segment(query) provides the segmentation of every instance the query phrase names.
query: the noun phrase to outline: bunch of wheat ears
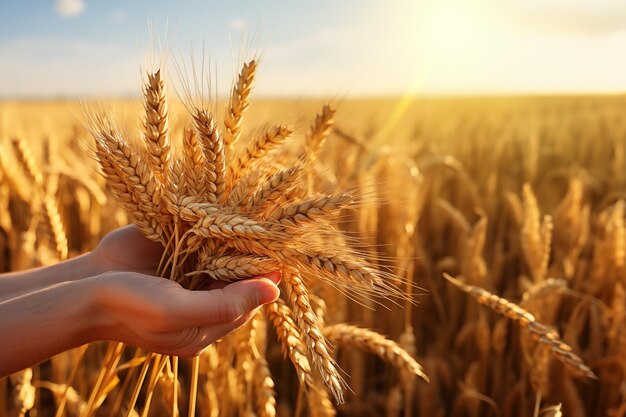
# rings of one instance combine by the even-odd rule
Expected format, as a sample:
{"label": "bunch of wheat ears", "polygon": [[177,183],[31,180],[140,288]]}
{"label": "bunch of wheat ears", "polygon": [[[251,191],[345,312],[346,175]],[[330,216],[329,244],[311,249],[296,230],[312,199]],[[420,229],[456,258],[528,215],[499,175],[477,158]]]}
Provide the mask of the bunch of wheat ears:
{"label": "bunch of wheat ears", "polygon": [[[233,357],[217,346],[220,362],[237,364],[255,368],[265,377],[253,388],[262,401],[258,406],[261,415],[273,415],[272,384],[268,369],[262,369],[265,362],[256,346],[255,331],[261,321],[269,321],[297,372],[299,381],[309,389],[321,390],[314,380],[318,377],[339,403],[343,402],[346,384],[332,355],[327,336],[337,343],[347,343],[352,338],[354,344],[372,351],[426,379],[421,367],[413,358],[393,342],[376,333],[352,327],[325,328],[314,310],[307,284],[310,280],[319,280],[350,295],[370,296],[381,295],[405,297],[405,293],[389,282],[389,274],[374,267],[342,239],[342,234],[333,224],[335,215],[357,203],[359,199],[349,193],[316,194],[307,179],[308,168],[315,160],[334,123],[334,107],[325,105],[312,124],[303,147],[295,156],[281,150],[294,131],[285,125],[272,126],[237,153],[236,146],[241,137],[242,125],[257,67],[255,60],[244,65],[233,88],[220,130],[212,110],[189,99],[187,106],[193,126],[183,131],[181,155],[174,154],[169,130],[167,95],[160,70],[149,74],[144,89],[145,122],[142,142],[128,140],[105,113],[93,114],[91,132],[96,141],[95,153],[109,188],[146,237],[163,245],[165,253],[157,274],[173,280],[190,289],[203,289],[211,280],[234,281],[277,270],[282,272],[282,298],[265,308],[265,319],[260,314],[238,332],[239,345]],[[128,407],[133,410],[142,384],[153,387],[167,368],[177,380],[177,359],[150,353],[146,358]],[[124,350],[121,344],[111,344],[102,374],[114,369]],[[193,416],[196,398],[193,391],[197,384],[201,357],[195,357],[192,364],[189,414]],[[177,414],[177,385],[172,383],[172,413]],[[145,414],[151,404],[148,396],[144,405]],[[95,388],[93,398],[99,397]]]}

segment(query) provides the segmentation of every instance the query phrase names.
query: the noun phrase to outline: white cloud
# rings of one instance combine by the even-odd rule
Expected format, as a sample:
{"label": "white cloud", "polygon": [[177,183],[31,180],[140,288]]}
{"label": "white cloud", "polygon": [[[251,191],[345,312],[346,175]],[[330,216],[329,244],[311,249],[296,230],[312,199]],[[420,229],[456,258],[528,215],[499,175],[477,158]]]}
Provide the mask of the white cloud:
{"label": "white cloud", "polygon": [[234,19],[229,22],[229,26],[232,30],[239,31],[245,31],[248,27],[248,22],[247,18],[239,17]]}
{"label": "white cloud", "polygon": [[75,17],[81,14],[85,9],[85,4],[83,0],[57,0],[55,7],[56,12],[61,16],[70,18]]}
{"label": "white cloud", "polygon": [[562,33],[585,36],[592,35],[606,35],[626,29],[626,3],[602,0],[603,5],[593,2],[571,0],[565,1],[518,1],[504,4],[496,0],[490,0],[478,5],[487,6],[491,10],[499,15],[500,19],[508,21],[514,25],[522,25],[533,30],[556,33]]}

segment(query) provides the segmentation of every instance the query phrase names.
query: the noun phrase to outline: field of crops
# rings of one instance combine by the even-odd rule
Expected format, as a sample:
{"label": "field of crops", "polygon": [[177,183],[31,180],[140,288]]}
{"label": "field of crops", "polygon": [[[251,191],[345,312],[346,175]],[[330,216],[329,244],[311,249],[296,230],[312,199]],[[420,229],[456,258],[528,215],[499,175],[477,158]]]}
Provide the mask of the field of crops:
{"label": "field of crops", "polygon": [[[146,112],[142,99],[107,102],[104,114],[91,102],[0,102],[0,273],[51,264],[93,249],[106,233],[133,220],[166,247],[180,229],[188,231],[174,246],[199,260],[179,262],[173,249],[167,274],[190,288],[200,288],[209,279],[236,279],[267,270],[282,268],[281,299],[259,313],[247,325],[208,348],[196,359],[172,358],[105,341],[72,350],[0,381],[0,415],[21,416],[195,415],[200,416],[558,416],[626,416],[625,376],[626,368],[626,227],[624,223],[626,191],[626,97],[586,97],[338,100],[325,107],[326,100],[256,100],[236,85],[231,100],[194,107],[176,102],[176,94],[165,95],[153,77],[147,84]],[[117,169],[110,158],[132,154],[142,156],[150,174],[161,182],[163,206],[158,205],[148,186],[131,191],[134,178],[144,187],[141,164],[128,157],[128,167]],[[203,165],[210,164],[217,180],[184,169],[196,148]],[[113,180],[117,173],[134,196],[125,202]],[[169,183],[186,184],[168,194]],[[222,256],[233,262],[219,265]],[[265,185],[266,195],[255,193]]]}

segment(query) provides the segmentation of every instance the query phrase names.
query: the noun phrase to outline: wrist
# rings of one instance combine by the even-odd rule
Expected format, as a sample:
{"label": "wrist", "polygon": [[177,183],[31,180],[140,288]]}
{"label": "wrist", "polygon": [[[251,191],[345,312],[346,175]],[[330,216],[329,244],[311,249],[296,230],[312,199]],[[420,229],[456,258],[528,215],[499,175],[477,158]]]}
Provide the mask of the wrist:
{"label": "wrist", "polygon": [[8,338],[0,338],[0,371],[0,375],[7,374],[37,363],[63,351],[80,346],[93,340],[98,340],[93,330],[97,329],[92,311],[92,295],[88,287],[79,280],[58,283],[20,295],[0,303],[0,334],[12,335]]}
{"label": "wrist", "polygon": [[76,258],[80,261],[79,267],[83,269],[86,273],[83,275],[93,277],[104,273],[108,271],[109,269],[105,263],[98,254],[94,250],[83,255],[79,258]]}
{"label": "wrist", "polygon": [[106,322],[108,316],[104,313],[106,309],[103,300],[103,294],[105,291],[103,284],[102,275],[98,275],[92,277],[80,280],[73,283],[76,287],[76,293],[79,299],[78,308],[80,312],[80,316],[83,318],[78,326],[77,333],[80,340],[81,344],[104,340],[108,340],[106,329],[109,328]]}

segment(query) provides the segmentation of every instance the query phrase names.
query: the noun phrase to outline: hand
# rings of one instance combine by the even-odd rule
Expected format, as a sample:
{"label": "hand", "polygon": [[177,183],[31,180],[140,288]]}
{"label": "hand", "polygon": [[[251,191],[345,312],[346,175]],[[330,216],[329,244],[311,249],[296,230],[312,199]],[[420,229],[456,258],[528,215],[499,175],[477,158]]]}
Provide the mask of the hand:
{"label": "hand", "polygon": [[83,281],[86,285],[91,285],[96,295],[97,325],[91,340],[116,340],[157,353],[188,357],[197,355],[207,346],[241,326],[252,316],[260,306],[275,301],[279,295],[277,284],[280,278],[279,272],[230,284],[216,282],[209,291],[189,291],[172,281],[138,273],[122,272],[110,272]]}
{"label": "hand", "polygon": [[114,230],[109,233],[102,239],[97,247],[90,255],[92,262],[96,263],[102,272],[120,270],[129,271],[152,275],[155,275],[164,250],[161,244],[148,240],[135,225],[131,225]]}

